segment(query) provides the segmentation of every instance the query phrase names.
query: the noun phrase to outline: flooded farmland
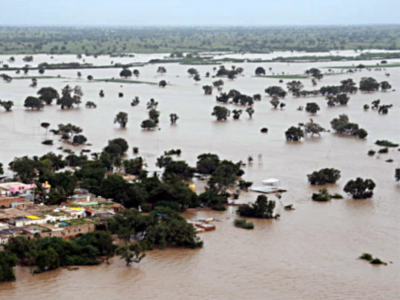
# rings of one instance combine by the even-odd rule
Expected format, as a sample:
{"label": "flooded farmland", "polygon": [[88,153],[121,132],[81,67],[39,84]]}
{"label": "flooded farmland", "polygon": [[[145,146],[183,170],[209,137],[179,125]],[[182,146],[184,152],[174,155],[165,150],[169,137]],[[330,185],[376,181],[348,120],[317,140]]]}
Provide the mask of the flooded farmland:
{"label": "flooded farmland", "polygon": [[[327,71],[330,67],[357,64],[375,64],[380,61],[308,63],[225,63],[226,67],[243,67],[244,73],[234,80],[224,79],[224,91],[235,89],[250,95],[262,93],[262,100],[254,103],[255,113],[251,119],[244,113],[239,120],[217,122],[211,113],[216,104],[215,93],[211,96],[204,95],[202,85],[211,85],[215,78],[204,78],[206,72],[213,74],[215,65],[197,65],[164,64],[167,70],[165,75],[156,74],[158,65],[151,64],[136,68],[141,72],[138,80],[157,84],[135,84],[89,81],[85,78],[91,74],[95,79],[118,78],[120,69],[84,69],[80,80],[76,70],[46,70],[45,76],[61,76],[58,78],[38,79],[38,88],[31,88],[29,79],[15,79],[10,83],[0,82],[0,99],[14,101],[13,112],[0,111],[0,160],[5,166],[15,157],[26,155],[42,155],[50,151],[62,153],[57,147],[72,148],[77,154],[81,149],[101,150],[110,138],[123,137],[131,147],[138,146],[150,170],[156,170],[155,161],[165,150],[182,149],[181,158],[194,165],[199,154],[207,152],[218,154],[221,158],[247,162],[248,155],[255,160],[246,166],[244,178],[258,185],[266,178],[280,178],[282,188],[289,190],[281,199],[283,204],[293,203],[296,210],[286,211],[278,204],[276,210],[282,217],[278,220],[254,220],[255,230],[247,231],[233,227],[236,208],[230,206],[226,212],[205,211],[187,211],[186,218],[215,217],[217,230],[200,234],[205,246],[200,250],[173,249],[149,251],[140,265],[128,268],[116,257],[109,266],[105,264],[95,267],[84,267],[72,272],[63,269],[32,276],[28,268],[16,270],[17,281],[0,285],[0,299],[104,299],[132,298],[149,299],[322,299],[399,299],[400,263],[399,249],[400,185],[394,180],[394,169],[399,168],[400,152],[395,148],[384,154],[368,157],[367,152],[372,149],[377,150],[376,140],[400,141],[400,68],[388,68],[384,71],[364,70],[351,75],[335,69],[336,75],[325,76],[317,85],[338,85],[341,80],[351,78],[358,83],[362,77],[371,76],[379,81],[388,80],[396,91],[353,94],[347,106],[327,107],[325,97],[294,98],[291,94],[285,97],[285,109],[273,109],[264,91],[268,86],[277,85],[286,88],[287,79],[265,78],[254,77],[254,70],[261,65],[269,73],[301,74],[313,66]],[[344,194],[343,188],[348,180],[360,177],[373,179],[377,186],[371,199],[355,201],[349,197],[324,203],[312,201],[311,194],[319,189],[308,184],[306,175],[325,166],[340,169],[342,176],[338,183],[329,187],[330,191]],[[63,111],[55,104],[45,107],[43,111],[28,111],[22,106],[26,97],[33,95],[42,87],[52,86],[60,91],[67,84],[81,86],[84,93],[83,102],[92,101],[97,104],[97,109],[77,108]],[[367,130],[369,136],[363,140],[327,132],[318,137],[308,137],[299,143],[287,142],[284,133],[289,127],[312,119],[330,130],[330,121],[341,114],[347,114],[351,120]],[[72,123],[81,127],[91,146],[67,146],[50,133],[54,146],[41,145],[46,136],[41,122],[49,122],[52,128],[61,123]],[[151,98],[159,102],[160,119],[159,130],[143,131],[139,124],[148,117],[145,103]],[[147,61],[165,55],[139,55],[134,58],[88,58],[87,62],[108,66],[112,61],[122,63]],[[77,61],[75,56],[58,56],[36,55],[33,64]],[[364,111],[363,106],[377,99],[394,106],[386,116],[374,110]],[[373,266],[356,259],[363,252],[372,253],[391,263],[386,266]],[[299,105],[305,106],[307,102],[317,102],[322,109],[315,115],[296,110]],[[122,129],[112,122],[119,111],[127,112],[129,116],[127,128]],[[197,84],[187,73],[189,67],[195,67],[203,77]],[[268,58],[301,54],[275,53],[272,55],[252,54],[251,58]],[[257,193],[249,192],[241,194],[240,202],[255,201]],[[180,117],[176,125],[170,125],[169,113],[175,113]],[[310,79],[301,79],[306,90],[313,89]],[[136,95],[142,101],[134,108],[129,104]],[[15,66],[23,66],[22,56],[16,55]],[[164,79],[169,83],[166,88],[158,88],[158,82]],[[262,127],[268,127],[268,134],[259,133]],[[105,98],[99,98],[99,90],[104,90]],[[229,109],[238,108],[232,104],[226,104]],[[37,71],[30,71],[30,76],[37,75]],[[10,56],[0,56],[0,60],[5,60]],[[120,91],[125,97],[117,97]]]}

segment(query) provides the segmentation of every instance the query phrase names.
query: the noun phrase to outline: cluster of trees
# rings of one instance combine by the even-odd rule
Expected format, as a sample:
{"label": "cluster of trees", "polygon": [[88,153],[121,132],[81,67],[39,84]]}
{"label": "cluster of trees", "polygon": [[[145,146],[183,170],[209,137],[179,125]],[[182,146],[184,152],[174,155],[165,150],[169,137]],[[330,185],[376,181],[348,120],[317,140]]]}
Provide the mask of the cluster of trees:
{"label": "cluster of trees", "polygon": [[326,97],[327,103],[328,106],[333,107],[337,105],[347,105],[347,104],[350,99],[348,95],[344,93],[340,93],[342,94],[333,95],[329,95]]}
{"label": "cluster of trees", "polygon": [[236,90],[232,89],[227,93],[221,93],[220,96],[217,96],[216,99],[217,102],[226,103],[230,102],[234,104],[246,106],[250,106],[254,104],[254,100],[252,96],[246,95]]}
{"label": "cluster of trees", "polygon": [[[83,129],[78,126],[69,123],[67,124],[60,124],[58,125],[58,129],[54,129],[50,130],[53,134],[61,135],[61,139],[72,142],[72,144],[77,145],[81,145],[87,143],[87,138],[83,135],[79,133],[83,133]],[[42,123],[42,127],[46,128],[47,131],[47,129],[50,125],[51,124],[47,125],[49,123]]]}
{"label": "cluster of trees", "polygon": [[272,97],[274,96],[280,98],[286,98],[284,97],[288,94],[287,93],[285,90],[278,86],[271,86],[267,88],[266,87],[265,91],[268,95]]}
{"label": "cluster of trees", "polygon": [[128,78],[132,77],[133,74],[137,79],[139,77],[140,73],[141,72],[137,69],[133,70],[133,73],[128,67],[124,67],[122,71],[121,69],[120,76],[121,77]]}
{"label": "cluster of trees", "polygon": [[323,78],[323,74],[322,73],[319,69],[315,68],[311,68],[311,69],[305,71],[305,74],[309,75],[319,80]]}
{"label": "cluster of trees", "polygon": [[[344,188],[344,192],[348,193],[355,199],[364,199],[372,197],[373,191],[376,186],[372,179],[368,179],[356,178],[357,179],[348,181]],[[341,175],[340,170],[333,168],[325,168],[307,175],[308,180],[311,185],[317,185],[334,184],[340,179]],[[321,189],[318,194],[313,194],[312,199],[318,201],[329,201],[332,197],[339,198],[337,194],[333,196],[328,193],[326,189]]]}
{"label": "cluster of trees", "polygon": [[[379,99],[372,101],[371,106],[373,110],[377,110],[379,114],[388,114],[390,107],[391,109],[393,105],[391,104],[381,104],[381,100]],[[369,105],[365,104],[367,105],[364,105],[364,109],[367,110],[369,109]]]}
{"label": "cluster of trees", "polygon": [[217,77],[227,77],[227,78],[232,80],[234,79],[240,74],[244,71],[242,67],[237,68],[234,66],[232,66],[232,69],[226,69],[225,66],[221,65],[216,74]]}
{"label": "cluster of trees", "polygon": [[248,217],[259,218],[270,219],[277,218],[280,216],[278,215],[274,215],[274,211],[276,204],[276,202],[272,200],[268,200],[268,198],[264,195],[259,195],[256,200],[255,203],[241,204],[238,208],[236,212],[239,216],[244,217]]}
{"label": "cluster of trees", "polygon": [[0,281],[16,280],[12,267],[18,264],[30,267],[34,273],[39,273],[73,265],[96,265],[100,264],[99,256],[103,256],[107,258],[113,255],[115,248],[112,237],[110,233],[97,231],[83,235],[77,237],[69,240],[65,240],[57,237],[51,237],[41,238],[38,233],[33,240],[23,236],[11,237],[5,247],[5,251],[0,253],[0,261],[3,260],[5,264],[0,264],[0,268],[4,268],[4,272],[0,272]]}
{"label": "cluster of trees", "polygon": [[57,101],[56,104],[61,106],[61,109],[72,109],[75,105],[79,106],[81,104],[81,100],[84,94],[80,86],[76,86],[73,88],[68,85],[62,89],[61,94],[61,98],[58,92],[54,88],[50,87],[43,87],[36,93],[40,96],[36,97],[32,96],[28,96],[25,100],[24,107],[34,110],[40,110],[44,108],[44,104],[49,105],[55,100]]}
{"label": "cluster of trees", "polygon": [[386,91],[390,89],[391,89],[391,85],[386,81],[383,81],[380,83],[375,79],[371,77],[365,77],[361,79],[359,86],[360,91],[367,92],[372,92],[377,91],[380,89],[385,92]]}
{"label": "cluster of trees", "polygon": [[[141,128],[148,130],[154,129],[158,124],[159,123],[160,111],[157,110],[158,102],[157,102],[153,99],[152,99],[147,103],[148,115],[148,119],[144,120],[141,124]],[[178,116],[175,114],[170,114],[171,123],[174,124],[178,120]]]}
{"label": "cluster of trees", "polygon": [[[211,115],[216,117],[217,121],[226,121],[231,114],[231,111],[225,107],[221,106],[215,106]],[[232,111],[233,115],[233,118],[237,120],[238,119],[239,119],[243,111],[241,110],[234,110]],[[248,107],[246,110],[246,111],[249,115],[250,119],[251,118],[255,111],[252,107]]]}
{"label": "cluster of trees", "polygon": [[344,114],[338,116],[338,118],[334,118],[331,122],[331,125],[334,130],[339,133],[344,135],[357,136],[361,139],[364,139],[368,134],[366,130],[362,128],[359,128],[359,125],[355,123],[351,123],[349,120],[348,116]]}
{"label": "cluster of trees", "polygon": [[186,221],[179,213],[172,209],[164,206],[159,206],[148,215],[144,215],[135,209],[127,209],[117,214],[109,220],[108,225],[109,230],[118,236],[120,240],[126,243],[130,243],[134,237],[140,237],[140,242],[137,243],[136,249],[131,247],[127,248],[123,247],[116,251],[122,254],[128,265],[132,259],[131,255],[134,254],[134,258],[140,259],[143,255],[138,254],[144,250],[151,250],[155,246],[162,248],[169,246],[174,246],[190,248],[192,249],[202,247],[203,243],[197,236],[193,226]]}

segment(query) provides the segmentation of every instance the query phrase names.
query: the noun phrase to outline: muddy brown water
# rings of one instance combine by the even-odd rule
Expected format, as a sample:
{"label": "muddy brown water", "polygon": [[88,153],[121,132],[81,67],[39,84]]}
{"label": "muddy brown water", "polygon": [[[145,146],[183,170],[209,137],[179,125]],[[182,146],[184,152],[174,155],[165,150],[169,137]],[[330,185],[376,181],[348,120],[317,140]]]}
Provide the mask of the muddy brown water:
{"label": "muddy brown water", "polygon": [[[37,90],[28,87],[30,80],[15,80],[9,84],[0,82],[0,99],[15,101],[13,113],[0,112],[0,161],[7,165],[15,156],[30,155],[41,155],[49,151],[59,152],[58,147],[70,148],[48,133],[55,143],[54,147],[41,145],[46,135],[39,123],[46,121],[54,128],[56,124],[70,122],[82,127],[92,147],[76,147],[75,152],[88,148],[98,152],[110,138],[122,137],[128,140],[130,147],[138,146],[150,169],[155,171],[154,160],[166,150],[179,148],[183,151],[181,158],[194,165],[197,155],[206,152],[218,153],[221,158],[246,161],[249,155],[253,155],[254,163],[245,167],[245,179],[259,185],[263,179],[272,177],[281,179],[281,187],[288,190],[281,199],[284,204],[293,203],[297,210],[285,212],[279,204],[275,212],[282,214],[280,220],[253,220],[256,229],[248,231],[233,227],[235,208],[230,206],[226,212],[201,211],[184,213],[187,218],[212,217],[219,219],[216,231],[201,234],[205,247],[198,250],[172,249],[150,251],[140,265],[128,267],[116,257],[111,264],[94,267],[83,267],[76,271],[60,270],[32,276],[26,268],[16,268],[17,281],[0,285],[0,299],[130,299],[356,299],[400,299],[399,215],[400,185],[394,180],[394,170],[399,167],[400,155],[398,149],[390,149],[389,153],[368,157],[367,150],[379,148],[373,144],[378,138],[400,143],[400,68],[392,68],[385,70],[392,75],[386,77],[383,71],[364,71],[352,75],[344,74],[325,76],[318,85],[333,85],[351,77],[357,82],[364,76],[373,76],[379,81],[388,80],[396,91],[352,95],[347,107],[328,108],[323,97],[294,99],[291,95],[283,101],[288,105],[282,110],[273,110],[266,95],[254,105],[255,113],[251,120],[245,112],[238,121],[216,122],[211,115],[212,108],[216,105],[215,96],[203,96],[202,86],[216,79],[203,77],[214,66],[195,66],[203,76],[198,84],[188,77],[187,70],[190,66],[166,64],[167,74],[163,76],[156,75],[156,65],[141,67],[139,80],[157,82],[163,78],[172,84],[164,89],[152,85],[91,82],[76,77],[76,70],[47,71],[45,75],[62,75],[62,79],[40,79]],[[23,106],[24,99],[45,85],[60,89],[67,84],[81,85],[84,92],[83,102],[94,101],[98,105],[97,109],[86,109],[83,104],[79,109],[63,111],[55,105],[45,107],[41,112],[26,111]],[[308,68],[352,64],[351,62],[303,63],[233,64],[244,68],[244,75],[233,81],[225,80],[224,92],[234,88],[242,92],[251,94],[260,93],[269,85],[281,85],[278,79],[253,78],[256,66],[272,67],[274,72],[301,74]],[[323,133],[321,137],[307,138],[298,144],[285,142],[284,131],[290,126],[313,119],[328,129],[332,119],[343,113],[348,114],[351,119],[369,132],[366,140],[339,136],[331,132]],[[320,203],[311,201],[311,194],[319,189],[308,185],[306,174],[324,167],[334,167],[341,170],[342,176],[336,185],[329,186],[329,191],[342,193],[346,199]],[[351,200],[342,190],[347,181],[358,176],[373,179],[377,185],[374,197],[367,200]],[[151,98],[155,98],[161,111],[160,130],[145,132],[140,129],[140,124],[147,116],[145,104]],[[388,115],[380,115],[375,111],[364,111],[362,106],[376,99],[394,106]],[[82,70],[84,79],[90,74],[97,78],[118,77],[119,70],[115,69]],[[377,267],[356,259],[362,252],[368,252],[392,264]],[[113,117],[121,110],[129,113],[128,129],[121,129],[113,123]],[[296,108],[312,101],[319,103],[322,109],[315,117]],[[251,192],[242,195],[241,202],[254,201],[257,195]],[[180,118],[175,126],[170,126],[169,113],[177,113]],[[136,107],[131,107],[130,102],[134,96],[140,96],[141,103]],[[111,58],[98,58],[98,64],[109,63]],[[306,89],[312,89],[310,79],[303,81]],[[102,88],[106,94],[105,98],[99,98],[98,94]],[[262,127],[270,128],[267,134],[259,133]],[[117,92],[124,92],[124,98],[118,98]],[[69,61],[64,57],[55,57],[60,61]],[[384,162],[391,157],[393,163]],[[144,61],[152,56],[143,56]],[[235,110],[235,105],[226,105]]]}

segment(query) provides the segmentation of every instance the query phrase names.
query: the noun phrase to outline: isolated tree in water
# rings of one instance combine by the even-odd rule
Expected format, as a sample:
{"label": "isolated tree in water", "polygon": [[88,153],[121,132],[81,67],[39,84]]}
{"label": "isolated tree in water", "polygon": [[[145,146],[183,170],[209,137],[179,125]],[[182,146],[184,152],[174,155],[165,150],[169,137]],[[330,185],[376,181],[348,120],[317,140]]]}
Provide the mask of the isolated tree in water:
{"label": "isolated tree in water", "polygon": [[24,107],[29,108],[33,110],[41,110],[44,106],[43,101],[38,98],[30,96],[26,98],[24,103]]}
{"label": "isolated tree in water", "polygon": [[118,123],[119,124],[121,128],[125,128],[128,122],[128,114],[124,112],[119,112],[116,116],[114,120],[114,123]]}
{"label": "isolated tree in water", "polygon": [[213,110],[212,115],[216,117],[218,121],[227,120],[227,119],[230,115],[230,110],[227,109],[227,108],[220,106],[215,106]]}
{"label": "isolated tree in water", "polygon": [[41,124],[42,125],[40,126],[46,130],[46,135],[47,137],[47,132],[50,125],[50,123],[46,122],[42,122]]}
{"label": "isolated tree in water", "polygon": [[311,103],[307,103],[306,106],[306,111],[312,114],[316,114],[320,109],[319,105],[317,103],[313,102]]}
{"label": "isolated tree in water", "polygon": [[356,178],[355,180],[350,180],[346,185],[344,188],[344,191],[349,194],[355,199],[364,199],[369,198],[373,196],[373,191],[376,186],[376,185],[373,180],[369,179]]}
{"label": "isolated tree in water", "polygon": [[167,71],[165,67],[161,66],[159,68],[158,66],[157,73],[159,73],[160,75],[164,75]]}
{"label": "isolated tree in water", "polygon": [[318,171],[314,171],[313,173],[307,175],[308,180],[311,185],[318,185],[333,184],[337,182],[340,178],[341,174],[340,170],[332,168],[325,168]]}
{"label": "isolated tree in water", "polygon": [[120,77],[129,78],[127,77],[132,77],[132,71],[128,70],[130,69],[124,68],[120,73]]}
{"label": "isolated tree in water", "polygon": [[313,119],[310,119],[310,122],[308,122],[304,124],[299,124],[299,126],[303,126],[304,127],[304,131],[306,135],[309,134],[311,134],[311,136],[317,135],[320,136],[320,133],[326,131],[322,126],[314,122]]}
{"label": "isolated tree in water", "polygon": [[235,120],[239,119],[243,111],[241,110],[234,110],[232,111],[233,115],[233,119],[237,119]]}
{"label": "isolated tree in water", "polygon": [[157,125],[155,122],[149,119],[148,120],[144,120],[141,124],[141,128],[148,130],[154,129]]}
{"label": "isolated tree in water", "polygon": [[278,97],[274,96],[273,96],[272,100],[270,100],[271,105],[275,108],[273,109],[277,109],[278,105],[279,107],[280,102]]}
{"label": "isolated tree in water", "polygon": [[171,124],[175,124],[176,122],[179,118],[177,115],[178,114],[173,113],[171,115],[170,113],[170,118]]}
{"label": "isolated tree in water", "polygon": [[248,107],[246,110],[246,111],[248,114],[251,119],[252,117],[252,116],[255,112],[254,108],[252,107]]}
{"label": "isolated tree in water", "polygon": [[39,95],[39,99],[40,99],[43,101],[48,105],[49,105],[53,102],[52,101],[59,98],[59,94],[56,89],[55,89],[51,87],[43,87],[36,93]]}
{"label": "isolated tree in water", "polygon": [[265,75],[266,73],[265,69],[261,67],[257,67],[255,71],[255,75],[259,76],[260,75]]}
{"label": "isolated tree in water", "polygon": [[213,85],[216,89],[217,88],[218,91],[221,91],[223,87],[224,83],[223,80],[218,80],[214,82],[213,81]]}
{"label": "isolated tree in water", "polygon": [[304,132],[301,127],[298,127],[292,126],[285,132],[286,140],[289,141],[300,141],[303,137],[304,139]]}
{"label": "isolated tree in water", "polygon": [[204,87],[203,85],[203,88],[205,95],[211,95],[213,90],[213,87],[209,85],[205,85]]}

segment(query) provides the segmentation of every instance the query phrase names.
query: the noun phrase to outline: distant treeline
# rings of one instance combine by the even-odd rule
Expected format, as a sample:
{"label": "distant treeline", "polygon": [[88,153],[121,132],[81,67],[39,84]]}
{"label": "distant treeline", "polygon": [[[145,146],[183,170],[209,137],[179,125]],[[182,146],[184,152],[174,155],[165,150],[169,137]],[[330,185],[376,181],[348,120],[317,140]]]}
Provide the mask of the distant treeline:
{"label": "distant treeline", "polygon": [[386,26],[338,26],[330,27],[326,26],[314,27],[263,27],[187,28],[158,28],[154,27],[144,28],[130,28],[126,27],[110,28],[46,27],[0,27],[0,53],[7,54],[23,54],[42,53],[63,54],[67,53],[76,54],[110,54],[135,52],[140,53],[167,53],[175,51],[188,52],[211,51],[226,51],[264,53],[278,50],[293,51],[324,52],[332,50],[347,49],[361,50],[366,49],[382,49],[391,50],[400,49],[400,25],[388,25]]}

